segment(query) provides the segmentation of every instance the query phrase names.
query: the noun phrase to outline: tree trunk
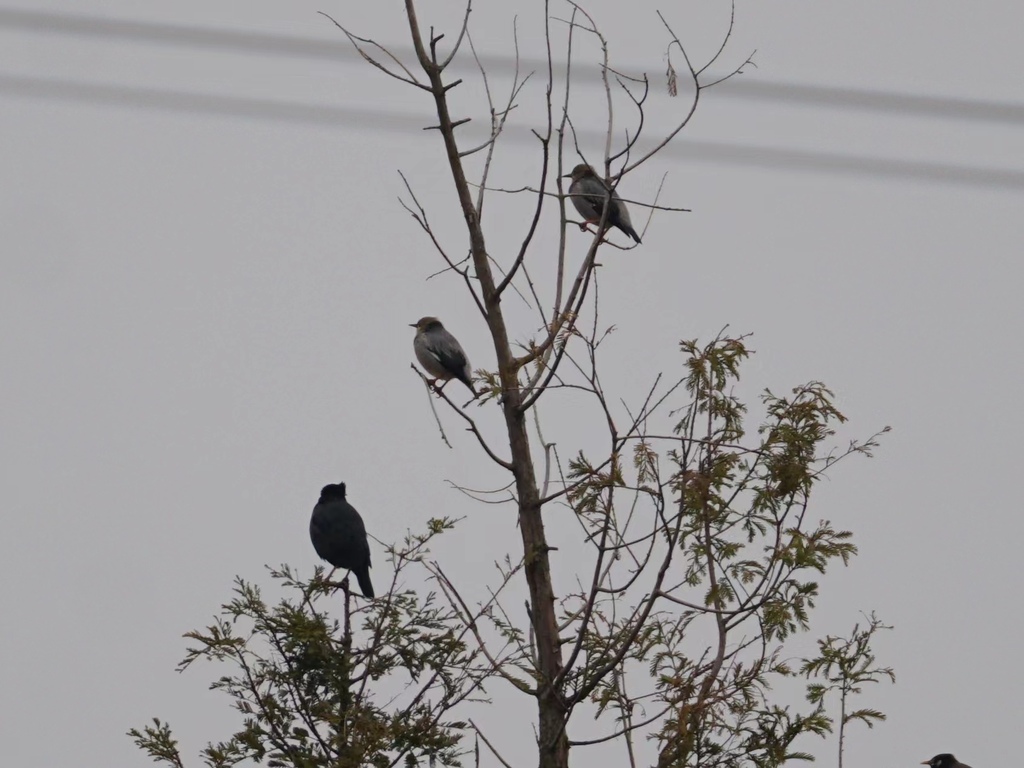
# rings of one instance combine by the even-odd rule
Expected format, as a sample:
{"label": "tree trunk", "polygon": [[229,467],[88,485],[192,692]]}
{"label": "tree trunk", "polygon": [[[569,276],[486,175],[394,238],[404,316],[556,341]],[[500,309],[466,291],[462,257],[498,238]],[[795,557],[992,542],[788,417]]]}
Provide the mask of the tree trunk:
{"label": "tree trunk", "polygon": [[536,640],[538,671],[538,768],[568,768],[568,740],[565,730],[566,706],[561,692],[550,687],[562,670],[561,647],[558,636],[547,544],[527,429],[526,416],[520,409],[523,401],[516,366],[488,258],[482,229],[460,158],[440,67],[434,57],[434,41],[428,41],[429,54],[420,33],[413,0],[404,0],[418,60],[428,78],[450,167],[469,235],[471,255],[476,276],[479,281],[487,321],[495,351],[502,390],[501,403],[505,417],[519,507],[519,523],[524,547],[525,573],[530,594],[530,612]]}

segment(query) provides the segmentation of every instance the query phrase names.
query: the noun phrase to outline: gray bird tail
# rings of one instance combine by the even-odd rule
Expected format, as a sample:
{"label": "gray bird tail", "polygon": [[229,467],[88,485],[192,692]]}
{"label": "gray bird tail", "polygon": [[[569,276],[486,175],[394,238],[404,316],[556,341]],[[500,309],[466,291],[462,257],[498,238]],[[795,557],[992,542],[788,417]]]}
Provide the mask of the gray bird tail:
{"label": "gray bird tail", "polygon": [[362,593],[364,597],[371,599],[375,597],[373,587],[370,579],[369,566],[364,567],[352,570],[355,575]]}
{"label": "gray bird tail", "polygon": [[473,384],[471,379],[463,375],[458,376],[459,380],[465,384],[470,390],[473,393],[474,397],[478,397],[479,395]]}
{"label": "gray bird tail", "polygon": [[622,231],[630,237],[637,243],[641,244],[641,239],[632,226],[624,222],[616,222],[615,226],[616,226]]}

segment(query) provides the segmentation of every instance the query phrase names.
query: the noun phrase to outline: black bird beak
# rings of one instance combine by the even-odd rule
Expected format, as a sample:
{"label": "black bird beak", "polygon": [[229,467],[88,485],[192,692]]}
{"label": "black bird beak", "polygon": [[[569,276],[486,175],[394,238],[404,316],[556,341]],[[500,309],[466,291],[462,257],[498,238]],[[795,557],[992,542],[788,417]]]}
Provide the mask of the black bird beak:
{"label": "black bird beak", "polygon": [[570,173],[568,174],[563,175],[559,178],[571,178],[572,176],[572,174]]}
{"label": "black bird beak", "polygon": [[419,326],[415,323],[411,324],[409,324],[409,327],[413,327],[415,328]]}

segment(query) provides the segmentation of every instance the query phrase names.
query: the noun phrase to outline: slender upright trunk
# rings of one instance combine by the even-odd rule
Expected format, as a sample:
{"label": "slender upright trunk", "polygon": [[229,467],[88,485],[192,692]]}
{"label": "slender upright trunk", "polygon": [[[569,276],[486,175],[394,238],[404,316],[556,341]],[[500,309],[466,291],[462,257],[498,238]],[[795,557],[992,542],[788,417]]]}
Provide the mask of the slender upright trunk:
{"label": "slender upright trunk", "polygon": [[525,565],[524,570],[530,594],[530,608],[537,650],[538,678],[538,768],[568,768],[568,740],[565,730],[566,706],[561,692],[550,687],[562,670],[562,659],[556,620],[547,542],[542,518],[538,486],[529,443],[526,416],[521,410],[523,400],[514,359],[487,253],[483,232],[461,161],[440,67],[433,57],[433,41],[427,41],[431,49],[428,53],[419,29],[413,0],[404,1],[418,60],[428,78],[450,167],[469,235],[471,255],[496,355],[502,392],[501,405],[505,418],[519,508],[519,525],[523,542]]}

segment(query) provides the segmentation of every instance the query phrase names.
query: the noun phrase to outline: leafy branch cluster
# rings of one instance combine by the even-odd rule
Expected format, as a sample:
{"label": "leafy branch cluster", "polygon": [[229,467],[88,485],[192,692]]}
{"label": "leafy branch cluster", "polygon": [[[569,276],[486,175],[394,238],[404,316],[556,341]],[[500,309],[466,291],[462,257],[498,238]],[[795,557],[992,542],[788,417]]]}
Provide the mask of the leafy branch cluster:
{"label": "leafy branch cluster", "polygon": [[[407,536],[401,548],[389,548],[390,561],[395,565],[395,577],[386,596],[355,609],[345,580],[341,585],[329,581],[319,566],[311,580],[301,582],[287,565],[270,572],[286,593],[275,605],[268,604],[257,586],[237,578],[233,598],[209,627],[185,635],[193,643],[178,668],[181,672],[200,660],[223,663],[237,671],[218,678],[210,688],[226,693],[243,720],[241,729],[222,742],[207,744],[200,757],[209,768],[224,768],[249,760],[273,766],[372,766],[383,768],[426,760],[447,765],[458,764],[460,739],[468,723],[448,717],[451,710],[463,701],[482,701],[484,684],[492,669],[466,642],[467,629],[451,610],[440,605],[434,592],[423,597],[398,585],[408,568],[425,560],[430,540],[455,526],[453,520],[432,520],[427,534]],[[138,746],[155,760],[176,768],[185,766],[168,724],[155,719],[151,725],[128,732]],[[330,598],[340,586],[345,592],[343,619],[331,619],[317,604]]]}
{"label": "leafy branch cluster", "polygon": [[837,692],[840,704],[838,750],[838,767],[842,768],[844,756],[846,725],[857,720],[872,728],[876,723],[886,720],[884,712],[870,708],[849,709],[851,697],[862,693],[864,684],[884,681],[895,682],[895,671],[890,667],[878,666],[871,644],[874,637],[880,630],[892,630],[872,613],[866,617],[867,625],[855,624],[849,637],[828,637],[818,640],[819,656],[803,660],[799,671],[807,677],[823,680],[807,685],[807,698],[812,703],[824,707],[830,694]]}
{"label": "leafy branch cluster", "polygon": [[[574,640],[561,678],[569,710],[589,700],[596,718],[610,715],[613,721],[600,738],[572,740],[571,745],[588,746],[623,739],[632,757],[637,734],[657,743],[657,766],[724,764],[745,760],[768,766],[808,755],[790,748],[799,735],[830,733],[833,723],[819,701],[805,714],[771,703],[771,678],[798,675],[784,656],[785,641],[795,632],[809,629],[809,613],[819,595],[818,579],[833,561],[845,564],[856,552],[851,533],[822,520],[810,525],[806,515],[812,490],[827,468],[851,454],[871,455],[877,436],[851,444],[839,454],[826,450],[836,424],[845,421],[826,386],[812,381],[783,398],[767,390],[762,397],[765,415],[752,444],[746,445],[745,406],[734,394],[743,361],[749,354],[745,339],[721,336],[702,348],[695,340],[681,343],[685,374],[669,385],[657,383],[621,432],[600,386],[587,391],[607,415],[610,442],[600,463],[579,452],[559,475],[562,487],[544,500],[561,500],[573,510],[592,551],[594,566],[590,583],[560,600],[559,629]],[[652,427],[660,411],[679,398],[685,403],[669,411],[674,427],[659,435]],[[600,336],[593,333],[583,341],[594,358]]]}

